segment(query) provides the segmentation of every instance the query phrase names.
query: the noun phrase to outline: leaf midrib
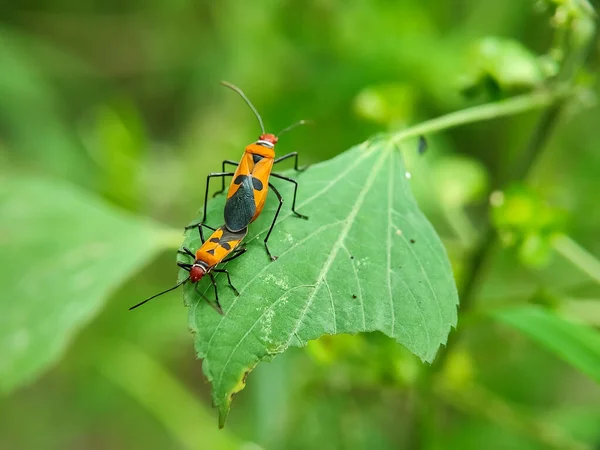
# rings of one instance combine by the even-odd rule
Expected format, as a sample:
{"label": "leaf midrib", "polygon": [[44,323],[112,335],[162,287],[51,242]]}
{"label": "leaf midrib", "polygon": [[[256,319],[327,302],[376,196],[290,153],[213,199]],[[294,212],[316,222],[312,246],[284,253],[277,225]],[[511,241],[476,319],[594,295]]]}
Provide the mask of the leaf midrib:
{"label": "leaf midrib", "polygon": [[[369,151],[369,142],[365,142],[358,148],[363,147],[364,153],[361,157],[357,158],[356,161],[345,170],[319,191],[307,199],[298,206],[298,209],[300,209],[323,195],[334,186],[357,166],[367,157],[370,156],[373,150]],[[203,354],[208,355],[213,340],[228,314],[236,304],[239,297],[236,296],[224,315],[216,326],[207,344],[207,348]],[[265,268],[257,273],[254,277],[250,279],[248,283],[241,288],[240,294],[264,272],[269,267],[265,265]],[[268,227],[254,235],[253,239],[256,239],[268,231]],[[291,212],[286,213],[278,222],[292,216]],[[285,251],[281,256],[296,247],[296,245]],[[319,230],[323,230],[322,226]],[[326,227],[333,225],[329,224]],[[303,240],[299,242],[305,242]]]}
{"label": "leaf midrib", "polygon": [[[342,229],[339,238],[334,244],[328,258],[325,263],[315,282],[313,291],[307,300],[304,308],[283,348],[283,350],[289,347],[291,340],[297,332],[316,295],[332,265],[350,230],[351,229],[368,193],[370,190],[386,158],[391,154],[390,147],[392,146],[388,145],[383,149],[380,158],[375,164],[363,188],[360,192],[352,209],[344,221],[345,225]],[[229,363],[243,341],[250,333],[259,322],[267,311],[272,308],[268,308],[259,317],[242,338],[238,342],[227,359],[224,365],[216,385],[220,385]],[[312,198],[306,201],[305,204],[321,195],[316,193]],[[356,167],[356,163],[351,167]],[[246,286],[252,282],[251,280]],[[330,185],[325,190],[329,189]],[[275,304],[274,302],[271,307]]]}

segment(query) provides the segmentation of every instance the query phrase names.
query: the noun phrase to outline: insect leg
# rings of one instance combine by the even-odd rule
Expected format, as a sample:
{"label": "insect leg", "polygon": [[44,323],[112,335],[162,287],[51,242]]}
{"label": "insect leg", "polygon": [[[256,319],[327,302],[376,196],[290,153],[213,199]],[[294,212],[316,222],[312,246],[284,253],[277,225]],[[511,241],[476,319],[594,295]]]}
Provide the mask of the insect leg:
{"label": "insect leg", "polygon": [[279,201],[279,204],[271,225],[267,234],[264,241],[266,251],[271,260],[274,261],[277,259],[277,256],[273,256],[269,250],[267,243],[268,240],[275,224],[281,208],[283,203],[283,199],[277,189],[270,182],[269,185],[270,187],[276,195]]}
{"label": "insect leg", "polygon": [[219,173],[210,173],[207,177],[207,181],[205,194],[203,219],[202,219],[201,223],[206,223],[207,208],[208,196],[210,180],[212,178],[219,177],[223,178],[223,184],[224,182],[224,177],[227,176],[233,176],[235,172],[223,172]]}
{"label": "insect leg", "polygon": [[293,157],[295,159],[294,164],[294,169],[297,171],[302,172],[307,169],[310,166],[308,165],[301,168],[298,167],[298,154],[297,152],[293,152],[288,154],[287,154],[275,159],[273,163],[276,164],[280,162]]}
{"label": "insect leg", "polygon": [[284,180],[288,181],[294,184],[294,193],[292,205],[292,211],[297,217],[305,219],[308,219],[308,217],[297,212],[295,209],[296,200],[298,184],[297,181],[291,178],[280,175],[275,173],[271,173],[271,176]]}
{"label": "insect leg", "polygon": [[189,272],[192,266],[192,264],[183,263],[181,262],[177,262],[177,265],[181,268]]}
{"label": "insect leg", "polygon": [[205,242],[205,240],[203,232],[203,226],[207,226],[204,224],[198,224],[198,230],[201,242],[203,245]]}
{"label": "insect leg", "polygon": [[[196,283],[194,289],[196,293],[218,312],[222,315],[223,313],[222,309],[219,304],[217,298],[217,306],[214,305],[214,301],[213,303],[208,297],[198,290],[199,283]],[[212,275],[208,274],[211,276],[211,280],[216,292],[216,285]]]}
{"label": "insect leg", "polygon": [[231,281],[229,272],[225,269],[213,269],[213,272],[221,273],[225,273],[227,277],[228,281],[228,283],[233,290],[235,294],[235,295],[239,296],[239,292],[237,290],[233,285]]}
{"label": "insect leg", "polygon": [[[225,172],[225,165],[228,164],[232,165],[236,167],[239,166],[239,162],[238,162],[231,160],[224,160],[222,163],[222,171]],[[225,191],[225,177],[223,177],[222,180],[222,188],[221,190],[214,193],[213,196],[214,197],[219,194]]]}
{"label": "insect leg", "polygon": [[187,255],[190,256],[195,259],[195,255],[189,248],[185,247],[183,247],[183,250],[178,250],[178,253],[183,255]]}
{"label": "insect leg", "polygon": [[234,253],[233,255],[221,261],[223,263],[231,261],[235,259],[245,253],[248,250],[245,248],[243,248]]}
{"label": "insect leg", "polygon": [[[190,229],[195,228],[206,221],[207,209],[208,196],[210,181],[211,178],[220,177],[224,178],[226,176],[232,176],[235,174],[232,172],[223,172],[219,173],[210,173],[207,177],[206,189],[205,193],[203,219],[199,222],[185,226],[185,231]],[[206,226],[209,228],[214,231],[214,228]]]}
{"label": "insect leg", "polygon": [[221,306],[219,302],[217,285],[214,276],[210,271],[209,275],[214,288],[217,310],[222,316],[223,312],[223,311]]}

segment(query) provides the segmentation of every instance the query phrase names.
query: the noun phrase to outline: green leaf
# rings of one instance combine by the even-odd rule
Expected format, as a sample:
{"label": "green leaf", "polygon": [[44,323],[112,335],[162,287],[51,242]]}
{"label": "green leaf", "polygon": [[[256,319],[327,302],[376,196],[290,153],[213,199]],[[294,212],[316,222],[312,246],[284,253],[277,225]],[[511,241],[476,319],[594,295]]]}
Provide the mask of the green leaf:
{"label": "green leaf", "polygon": [[[247,255],[228,264],[233,282],[242,295],[235,297],[223,277],[218,277],[220,300],[226,315],[220,316],[186,284],[184,291],[185,302],[190,305],[190,327],[194,334],[199,357],[204,358],[203,371],[213,385],[213,398],[220,411],[220,426],[224,424],[234,394],[244,388],[246,376],[260,361],[271,358],[291,346],[303,346],[322,335],[380,331],[391,337],[424,360],[430,362],[456,322],[457,293],[447,255],[438,236],[418,207],[412,195],[401,154],[397,147],[383,141],[358,146],[327,162],[313,166],[303,173],[294,175],[300,184],[297,210],[309,216],[308,221],[293,217],[290,211],[293,189],[285,181],[273,180],[286,200],[282,215],[270,238],[270,250],[280,258],[274,262],[269,261],[262,243],[273,216],[277,200],[271,195],[259,220],[251,226]],[[223,196],[210,204],[209,224],[221,225],[224,200]],[[198,231],[189,230],[184,244],[193,250],[199,247]],[[209,297],[214,298],[212,287],[208,284],[200,287]],[[187,272],[180,271],[180,279],[187,277]],[[414,143],[406,151],[417,151]]]}
{"label": "green leaf", "polygon": [[493,313],[494,317],[526,334],[545,347],[596,381],[600,383],[600,333],[584,324],[568,321],[548,310],[534,306],[526,306],[507,310],[498,311]]}
{"label": "green leaf", "polygon": [[[30,177],[3,178],[0,183],[0,285],[2,292],[0,299],[0,346],[2,353],[0,360],[0,391],[9,391],[31,380],[60,356],[75,333],[93,318],[113,291],[159,251],[165,245],[165,231],[153,223],[137,219],[106,204],[64,183]],[[130,305],[123,305],[124,315]]]}

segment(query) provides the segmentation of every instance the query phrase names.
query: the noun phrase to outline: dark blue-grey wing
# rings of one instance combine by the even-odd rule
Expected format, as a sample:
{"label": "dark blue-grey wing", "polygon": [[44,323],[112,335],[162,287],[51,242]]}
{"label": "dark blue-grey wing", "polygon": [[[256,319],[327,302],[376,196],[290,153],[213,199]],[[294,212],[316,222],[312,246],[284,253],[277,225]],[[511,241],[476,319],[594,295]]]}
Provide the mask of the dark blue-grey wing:
{"label": "dark blue-grey wing", "polygon": [[225,205],[224,216],[226,227],[233,232],[237,232],[247,227],[250,223],[256,211],[256,206],[254,198],[254,188],[252,180],[253,176],[243,175],[239,175],[233,182],[240,185],[235,194],[228,199]]}

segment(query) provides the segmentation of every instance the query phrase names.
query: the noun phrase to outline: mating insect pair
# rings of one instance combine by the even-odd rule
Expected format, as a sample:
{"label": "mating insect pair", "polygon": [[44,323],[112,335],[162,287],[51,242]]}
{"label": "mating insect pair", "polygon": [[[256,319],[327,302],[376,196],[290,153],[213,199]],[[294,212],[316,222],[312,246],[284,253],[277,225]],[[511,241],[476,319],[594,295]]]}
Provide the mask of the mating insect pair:
{"label": "mating insect pair", "polygon": [[[177,288],[189,281],[195,284],[195,289],[208,303],[213,304],[197,289],[199,280],[208,274],[215,291],[216,310],[222,314],[222,309],[219,302],[217,284],[212,272],[226,274],[229,285],[238,296],[237,291],[231,282],[228,270],[215,268],[218,264],[228,262],[242,255],[247,249],[236,249],[246,236],[249,224],[255,221],[264,208],[269,187],[276,193],[279,203],[270,227],[264,240],[266,252],[272,261],[277,259],[270,251],[267,243],[277,219],[283,203],[283,198],[277,189],[269,180],[270,176],[295,184],[291,211],[299,218],[308,219],[295,210],[298,184],[294,179],[272,172],[273,165],[294,157],[294,167],[298,172],[305,169],[298,169],[298,153],[294,152],[275,159],[275,149],[279,136],[297,126],[309,123],[303,120],[287,127],[276,135],[266,133],[259,113],[241,90],[230,83],[222,82],[222,84],[238,93],[253,111],[259,122],[262,133],[257,141],[247,146],[240,162],[228,160],[223,161],[223,171],[209,174],[207,178],[203,218],[201,222],[187,226],[185,230],[198,227],[202,244],[195,254],[186,248],[178,252],[194,258],[194,263],[177,263],[180,267],[189,272],[190,276],[175,286],[151,297],[130,308],[134,309],[152,299]],[[205,224],[210,180],[216,178],[222,178],[222,189],[214,195],[225,191],[225,179],[228,175],[232,177],[224,210],[225,225],[215,229]],[[203,234],[203,227],[213,230],[213,234],[205,241]],[[236,172],[225,172],[225,164],[237,166]]]}

